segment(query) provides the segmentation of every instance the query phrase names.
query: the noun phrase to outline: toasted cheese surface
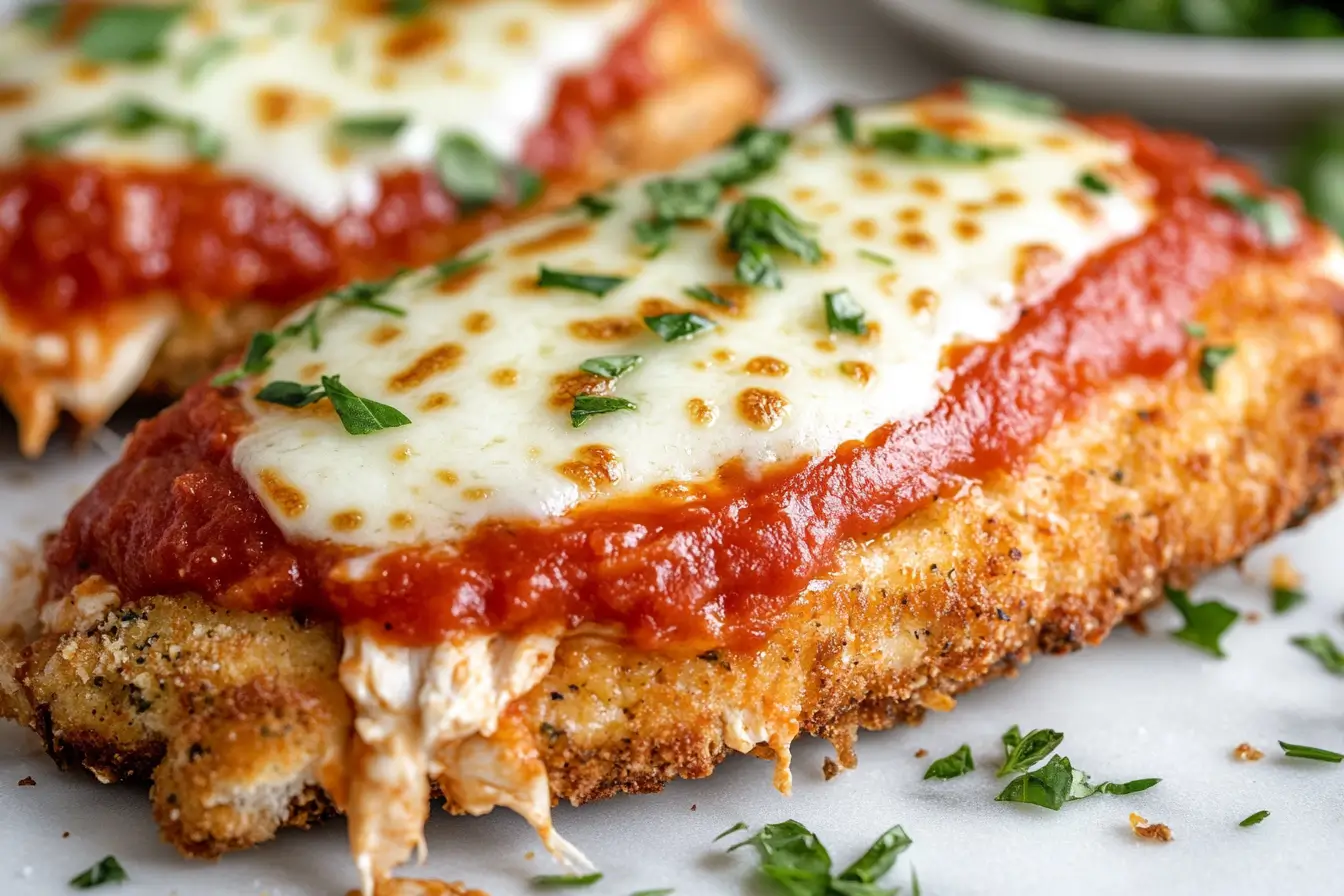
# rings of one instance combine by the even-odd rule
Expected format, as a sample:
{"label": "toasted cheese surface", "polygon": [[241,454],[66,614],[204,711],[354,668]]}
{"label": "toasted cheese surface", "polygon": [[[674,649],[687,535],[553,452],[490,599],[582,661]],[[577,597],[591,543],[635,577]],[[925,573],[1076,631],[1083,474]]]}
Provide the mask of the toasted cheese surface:
{"label": "toasted cheese surface", "polygon": [[[223,141],[217,165],[277,189],[320,219],[331,219],[347,208],[365,212],[378,204],[378,171],[431,164],[440,134],[467,133],[504,160],[518,158],[526,134],[546,117],[560,74],[595,63],[649,6],[647,0],[493,0],[487,3],[430,3],[417,15],[400,18],[374,2],[199,0],[165,34],[161,59],[138,63],[91,63],[73,41],[54,41],[39,27],[18,22],[0,28],[0,167],[19,158],[25,133],[104,114],[121,99],[136,98],[200,126]],[[123,138],[106,127],[91,127],[60,146],[62,155],[84,159],[176,164],[192,159],[189,143],[176,128],[154,128]],[[343,118],[404,113],[407,122],[391,141],[342,141],[334,137],[335,124]]]}
{"label": "toasted cheese surface", "polygon": [[[1015,153],[985,161],[958,163],[845,144],[827,120],[800,131],[773,171],[728,192],[708,220],[674,228],[667,249],[651,259],[634,235],[637,222],[651,216],[645,181],[601,194],[609,213],[596,218],[576,208],[499,233],[467,254],[489,253],[476,267],[443,282],[432,272],[410,273],[378,298],[405,316],[328,303],[320,314],[321,347],[302,339],[281,340],[269,371],[244,386],[249,397],[268,381],[312,382],[336,374],[354,393],[400,409],[413,423],[356,438],[348,434],[325,403],[297,410],[247,399],[254,426],[236,447],[235,461],[287,535],[370,547],[453,538],[485,518],[551,518],[590,502],[655,490],[690,493],[728,461],[744,460],[749,468],[827,453],[890,422],[927,413],[946,384],[945,354],[957,344],[995,340],[1013,326],[1026,302],[1042,299],[1090,255],[1139,231],[1151,216],[1149,177],[1130,162],[1125,149],[1065,120],[978,106],[954,98],[869,109],[859,115],[859,132],[924,124],[930,115],[954,118],[963,139]],[[743,196],[771,197],[810,229],[825,256],[813,266],[779,252],[782,289],[734,284],[734,256],[724,251],[726,219]],[[538,285],[540,267],[626,278],[603,296]],[[867,333],[831,332],[824,294],[844,289],[862,309]],[[643,318],[690,311],[715,323],[688,339],[664,342]],[[625,398],[638,407],[571,423],[573,395],[584,392]],[[613,382],[578,370],[587,358],[634,355],[643,362]],[[685,294],[701,284],[732,304],[728,309]],[[684,180],[703,176],[723,161],[712,157],[679,173]],[[1092,192],[1079,185],[1087,173],[1102,172],[1109,192]]]}

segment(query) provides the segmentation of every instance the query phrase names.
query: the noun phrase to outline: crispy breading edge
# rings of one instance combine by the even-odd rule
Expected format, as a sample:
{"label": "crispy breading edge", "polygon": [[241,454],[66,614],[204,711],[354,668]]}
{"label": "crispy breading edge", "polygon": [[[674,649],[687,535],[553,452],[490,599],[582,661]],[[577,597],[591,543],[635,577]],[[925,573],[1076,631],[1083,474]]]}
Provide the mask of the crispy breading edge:
{"label": "crispy breading edge", "polygon": [[[1080,418],[1058,425],[1019,473],[995,476],[952,500],[939,500],[868,544],[851,546],[830,583],[803,596],[760,650],[679,657],[635,651],[606,636],[578,633],[562,642],[552,673],[509,710],[536,730],[555,796],[580,803],[621,792],[652,792],[672,778],[706,776],[745,732],[783,746],[796,729],[832,738],[847,760],[855,728],[883,728],[953,704],[952,694],[1011,671],[1037,651],[1063,653],[1100,641],[1117,622],[1158,598],[1162,581],[1186,582],[1327,505],[1344,487],[1344,328],[1336,310],[1340,287],[1285,269],[1255,269],[1220,284],[1200,310],[1212,341],[1238,345],[1211,394],[1201,386],[1194,367],[1163,381],[1126,381],[1091,402]],[[166,839],[189,855],[211,856],[270,838],[281,824],[307,825],[332,807],[318,783],[323,761],[336,763],[349,726],[348,706],[334,679],[339,639],[334,629],[284,617],[221,611],[191,597],[149,599],[114,612],[86,632],[40,638],[25,649],[0,697],[0,714],[30,718],[58,764],[92,769],[102,780],[152,779],[154,809]]]}
{"label": "crispy breading edge", "polygon": [[[604,125],[595,144],[568,176],[549,185],[541,199],[525,211],[526,216],[570,203],[579,194],[639,172],[664,170],[723,144],[742,124],[760,119],[774,90],[763,65],[750,46],[707,10],[692,6],[661,17],[650,36],[649,63],[662,79],[652,92]],[[186,303],[138,387],[139,392],[175,396],[214,371],[224,360],[242,350],[252,332],[273,326],[288,309],[261,303],[245,303],[223,306]],[[27,456],[39,456],[59,423],[60,408],[54,403],[48,380],[66,376],[29,356],[27,340],[13,350],[0,343],[0,402],[10,405],[20,423],[21,448]],[[447,257],[509,220],[510,216],[488,213],[455,226],[436,237],[421,235],[421,240],[437,239],[437,254]],[[103,419],[80,420],[86,430],[96,429]]]}

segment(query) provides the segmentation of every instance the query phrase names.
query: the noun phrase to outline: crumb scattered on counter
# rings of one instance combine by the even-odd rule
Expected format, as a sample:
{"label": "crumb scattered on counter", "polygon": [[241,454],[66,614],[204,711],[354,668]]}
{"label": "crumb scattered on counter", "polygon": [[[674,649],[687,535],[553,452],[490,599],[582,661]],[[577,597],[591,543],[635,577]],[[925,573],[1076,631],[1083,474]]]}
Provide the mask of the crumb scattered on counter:
{"label": "crumb scattered on counter", "polygon": [[928,751],[923,748],[918,748],[914,754],[915,758],[922,758],[928,756]]}
{"label": "crumb scattered on counter", "polygon": [[693,803],[690,807],[690,811],[694,812],[695,811],[697,810],[697,805]]}
{"label": "crumb scattered on counter", "polygon": [[535,852],[529,849],[524,855],[524,859],[527,861],[531,861],[535,859]]}
{"label": "crumb scattered on counter", "polygon": [[1172,831],[1167,825],[1159,823],[1149,824],[1146,818],[1136,813],[1130,813],[1129,818],[1130,826],[1136,836],[1140,838],[1162,842],[1167,842],[1173,839]]}
{"label": "crumb scattered on counter", "polygon": [[1270,578],[1270,584],[1273,589],[1298,590],[1302,587],[1302,577],[1293,565],[1289,557],[1285,555],[1280,554],[1274,556],[1271,563]]}
{"label": "crumb scattered on counter", "polygon": [[825,757],[822,764],[822,773],[825,780],[830,781],[840,773],[842,769],[838,763],[831,757]]}
{"label": "crumb scattered on counter", "polygon": [[1263,758],[1264,752],[1247,743],[1243,742],[1234,749],[1234,756],[1238,759],[1244,761],[1257,761]]}
{"label": "crumb scattered on counter", "polygon": [[70,832],[65,830],[62,834],[62,839],[68,839],[70,836]]}
{"label": "crumb scattered on counter", "polygon": [[23,787],[26,786],[36,786],[36,782],[34,778],[30,776],[27,776],[17,782],[17,786]]}
{"label": "crumb scattered on counter", "polygon": [[1256,611],[1247,611],[1244,616],[1245,621],[1249,624],[1254,624],[1262,620],[1262,615]]}
{"label": "crumb scattered on counter", "polygon": [[1145,618],[1142,613],[1134,613],[1126,618],[1126,622],[1133,631],[1140,635],[1145,636],[1149,634],[1149,629]]}

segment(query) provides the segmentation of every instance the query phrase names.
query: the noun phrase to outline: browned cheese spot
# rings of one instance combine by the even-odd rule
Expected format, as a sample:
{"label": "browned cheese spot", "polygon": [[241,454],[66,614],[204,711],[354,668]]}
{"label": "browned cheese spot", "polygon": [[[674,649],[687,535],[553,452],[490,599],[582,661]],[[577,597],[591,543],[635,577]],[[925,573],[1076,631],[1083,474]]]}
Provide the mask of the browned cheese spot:
{"label": "browned cheese spot", "polygon": [[591,239],[594,229],[591,223],[578,223],[564,226],[513,246],[507,251],[510,256],[521,257],[552,252],[575,244],[587,242]]}
{"label": "browned cheese spot", "polygon": [[517,370],[513,368],[500,368],[491,372],[490,377],[490,381],[494,386],[502,388],[508,388],[516,385],[519,378],[519,374]]}
{"label": "browned cheese spot", "polygon": [[850,227],[855,236],[864,239],[870,239],[875,238],[878,234],[879,230],[877,222],[869,218],[855,220]]}
{"label": "browned cheese spot", "polygon": [[360,511],[351,509],[334,514],[330,521],[331,527],[338,532],[349,532],[357,530],[363,526],[364,518]]}
{"label": "browned cheese spot", "polygon": [[443,484],[449,486],[456,486],[459,482],[459,476],[453,471],[445,469],[436,470],[435,477]]}
{"label": "browned cheese spot", "polygon": [[908,298],[908,307],[911,314],[918,314],[922,312],[936,310],[939,303],[939,297],[936,292],[928,288],[921,287],[912,291]]}
{"label": "browned cheese spot", "polygon": [[576,484],[586,493],[594,493],[617,482],[622,478],[623,471],[616,453],[607,446],[595,444],[581,447],[575,453],[573,460],[558,465],[557,469],[560,474]]}
{"label": "browned cheese spot", "polygon": [[325,362],[312,362],[300,368],[299,375],[301,381],[312,381],[317,379],[322,375],[326,368]]}
{"label": "browned cheese spot", "polygon": [[[479,263],[468,268],[461,270],[449,276],[441,278],[435,286],[436,292],[443,295],[455,295],[465,291],[473,285],[479,278],[485,274],[488,266],[484,263]],[[535,288],[535,281],[533,280],[528,289]]]}
{"label": "browned cheese spot", "polygon": [[477,311],[469,314],[463,319],[462,326],[465,331],[472,334],[482,334],[489,331],[494,325],[493,317],[487,312],[481,311]]}
{"label": "browned cheese spot", "polygon": [[668,481],[654,485],[651,491],[657,497],[670,502],[686,503],[706,500],[709,494],[703,487],[689,483],[674,481]]}
{"label": "browned cheese spot", "polygon": [[428,16],[417,16],[404,21],[392,30],[383,41],[382,52],[389,60],[400,61],[420,58],[440,50],[449,44],[452,36],[446,24],[441,20]]}
{"label": "browned cheese spot", "polygon": [[525,46],[531,43],[533,38],[531,27],[527,21],[519,19],[508,21],[502,30],[501,37],[504,43],[511,46]]}
{"label": "browned cheese spot", "polygon": [[935,199],[942,197],[944,192],[942,184],[935,179],[924,177],[919,177],[911,180],[911,189],[916,193],[927,198]]}
{"label": "browned cheese spot", "polygon": [[1047,134],[1040,138],[1040,144],[1047,148],[1061,151],[1070,149],[1073,144],[1071,139],[1067,136],[1060,134]]}
{"label": "browned cheese spot", "polygon": [[886,272],[879,276],[877,283],[880,290],[886,297],[893,297],[895,294],[895,287],[899,280],[899,274],[895,272]]}
{"label": "browned cheese spot", "polygon": [[26,105],[36,91],[31,85],[15,83],[0,83],[0,108],[13,108]]}
{"label": "browned cheese spot", "polygon": [[901,232],[897,238],[897,244],[912,251],[931,252],[937,248],[932,236],[921,230],[912,229]]}
{"label": "browned cheese spot", "polygon": [[1001,207],[1014,207],[1022,205],[1024,200],[1020,193],[1011,189],[1001,189],[994,194],[990,201],[995,205]]}
{"label": "browned cheese spot", "polygon": [[891,190],[891,183],[886,174],[879,170],[869,167],[858,168],[853,173],[853,177],[856,184],[862,190],[873,192]]}
{"label": "browned cheese spot", "polygon": [[430,394],[423,399],[418,408],[423,412],[430,412],[452,406],[455,402],[452,396],[446,393],[440,392],[436,392]]}
{"label": "browned cheese spot", "polygon": [[1060,189],[1056,194],[1055,199],[1066,212],[1087,224],[1094,223],[1102,217],[1098,206],[1089,195],[1076,188]]}
{"label": "browned cheese spot", "polygon": [[457,366],[464,352],[462,347],[454,343],[445,343],[429,350],[424,353],[405,369],[393,376],[388,383],[389,390],[395,392],[406,392],[418,387],[431,378]]}
{"label": "browned cheese spot", "polygon": [[956,236],[964,242],[971,242],[975,240],[982,234],[982,230],[979,224],[974,221],[965,218],[961,218],[954,222],[953,229]]}
{"label": "browned cheese spot", "polygon": [[613,380],[576,370],[555,375],[552,379],[552,387],[549,402],[552,407],[567,409],[572,407],[574,397],[578,395],[610,395],[614,390]]}
{"label": "browned cheese spot", "polygon": [[963,201],[957,204],[958,211],[965,215],[972,215],[981,214],[987,211],[987,206],[984,202],[970,201]]}
{"label": "browned cheese spot", "polygon": [[331,143],[324,149],[329,162],[335,167],[342,168],[347,166],[353,161],[354,155],[353,149],[349,145],[342,143]]}
{"label": "browned cheese spot", "polygon": [[70,62],[65,71],[67,79],[73,82],[84,84],[89,84],[99,82],[104,78],[106,70],[103,65],[86,60],[81,59]]}
{"label": "browned cheese spot", "polygon": [[827,353],[834,353],[837,349],[834,339],[826,338],[817,340],[814,344],[815,348],[819,351]]}
{"label": "browned cheese spot", "polygon": [[1030,243],[1018,246],[1014,275],[1014,282],[1018,288],[1019,296],[1033,296],[1047,287],[1051,281],[1054,273],[1063,260],[1061,252],[1048,244]]}
{"label": "browned cheese spot", "polygon": [[706,427],[711,426],[716,422],[719,412],[717,407],[713,402],[699,398],[690,398],[687,403],[687,411],[690,418],[697,425]]}
{"label": "browned cheese spot", "polygon": [[923,220],[924,214],[924,210],[918,207],[912,206],[908,206],[899,210],[894,216],[897,222],[902,224],[911,225],[919,224]]}
{"label": "browned cheese spot", "polygon": [[644,326],[640,319],[612,316],[571,322],[568,327],[570,334],[580,340],[601,342],[628,339],[640,333]]}
{"label": "browned cheese spot", "polygon": [[817,194],[817,190],[812,187],[801,186],[793,189],[790,194],[793,200],[800,203],[806,203],[815,198]]}
{"label": "browned cheese spot", "polygon": [[685,312],[691,310],[682,307],[667,299],[656,297],[650,297],[641,300],[637,308],[637,313],[641,318],[646,317]]}
{"label": "browned cheese spot", "polygon": [[283,515],[290,518],[301,516],[307,510],[307,500],[303,492],[287,480],[276,470],[269,468],[262,470],[259,475],[260,484],[267,496]]}
{"label": "browned cheese spot", "polygon": [[954,111],[928,106],[916,106],[914,110],[916,119],[926,128],[954,138],[966,138],[976,136],[984,132],[983,124],[977,119],[961,111]]}
{"label": "browned cheese spot", "polygon": [[390,91],[395,89],[399,82],[399,78],[396,72],[390,67],[382,66],[375,72],[372,80],[373,86],[377,89],[384,91]]}
{"label": "browned cheese spot", "polygon": [[399,511],[392,514],[388,518],[388,523],[391,528],[398,530],[403,530],[411,528],[416,520],[411,512]]}
{"label": "browned cheese spot", "polygon": [[757,356],[750,359],[743,368],[747,374],[771,377],[785,377],[789,372],[789,365],[781,359],[769,356]]}
{"label": "browned cheese spot", "polygon": [[404,331],[400,327],[390,324],[384,323],[375,328],[369,335],[367,340],[371,345],[378,346],[384,345],[400,337]]}
{"label": "browned cheese spot", "polygon": [[739,393],[737,404],[739,414],[753,428],[764,431],[772,431],[781,426],[788,415],[790,408],[789,402],[782,394],[773,390],[751,387]]}
{"label": "browned cheese spot", "polygon": [[272,129],[285,127],[326,114],[330,110],[331,102],[325,97],[278,85],[270,85],[257,88],[254,94],[254,113],[257,121],[263,128]]}
{"label": "browned cheese spot", "polygon": [[476,502],[482,501],[488,499],[493,493],[493,489],[486,487],[474,487],[462,490],[462,495],[465,500]]}
{"label": "browned cheese spot", "polygon": [[196,6],[190,11],[190,18],[195,27],[206,33],[212,33],[218,30],[219,25],[217,13],[212,8]]}
{"label": "browned cheese spot", "polygon": [[839,363],[839,369],[844,376],[861,386],[867,386],[876,375],[875,368],[867,362],[854,360],[846,360]]}
{"label": "browned cheese spot", "polygon": [[817,206],[814,215],[821,217],[829,217],[838,214],[842,209],[841,203],[833,201],[828,201]]}
{"label": "browned cheese spot", "polygon": [[409,444],[403,443],[395,448],[392,452],[391,457],[396,462],[403,463],[411,459],[415,453]]}

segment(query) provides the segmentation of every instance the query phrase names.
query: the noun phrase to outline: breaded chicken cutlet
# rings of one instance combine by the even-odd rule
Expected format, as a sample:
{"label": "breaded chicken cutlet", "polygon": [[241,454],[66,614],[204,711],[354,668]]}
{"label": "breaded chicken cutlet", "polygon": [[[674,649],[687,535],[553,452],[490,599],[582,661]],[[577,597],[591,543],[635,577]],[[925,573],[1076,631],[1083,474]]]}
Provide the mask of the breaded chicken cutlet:
{"label": "breaded chicken cutlet", "polygon": [[191,4],[42,4],[0,31],[0,399],[14,412],[24,454],[39,455],[66,411],[86,430],[99,426],[135,389],[177,395],[294,307],[353,279],[377,279],[442,258],[505,222],[557,205],[632,172],[666,168],[719,145],[762,112],[770,88],[753,53],[722,22],[717,0],[499,0],[456,2],[198,0]]}
{"label": "breaded chicken cutlet", "polygon": [[148,780],[163,835],[186,854],[212,857],[342,811],[366,891],[391,874],[417,844],[434,793],[459,812],[519,811],[560,859],[584,861],[550,826],[551,803],[656,790],[671,778],[705,776],[731,751],[773,756],[777,787],[789,790],[789,744],[802,732],[831,738],[848,764],[855,734],[952,706],[955,695],[1045,651],[1062,653],[1100,641],[1119,620],[1330,503],[1344,482],[1344,256],[1336,239],[1280,194],[1193,138],[1154,133],[1123,119],[1066,117],[1003,86],[971,85],[895,105],[847,110],[793,133],[749,128],[725,151],[666,178],[640,181],[484,239],[454,262],[371,285],[359,306],[328,299],[307,308],[131,437],[122,457],[46,542],[25,635],[0,655],[0,709],[40,733],[56,761],[108,780]]}

